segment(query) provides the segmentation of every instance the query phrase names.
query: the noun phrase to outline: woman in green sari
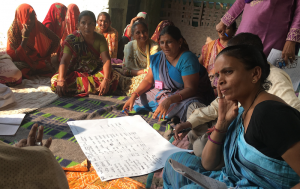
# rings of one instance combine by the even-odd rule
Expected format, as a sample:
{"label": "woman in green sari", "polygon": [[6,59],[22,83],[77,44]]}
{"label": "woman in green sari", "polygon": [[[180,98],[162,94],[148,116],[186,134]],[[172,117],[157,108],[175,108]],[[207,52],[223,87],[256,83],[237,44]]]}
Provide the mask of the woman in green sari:
{"label": "woman in green sari", "polygon": [[78,21],[78,31],[74,31],[73,34],[68,35],[63,44],[62,48],[61,59],[58,73],[51,78],[51,87],[53,91],[60,96],[74,95],[82,97],[83,96],[87,96],[89,93],[103,95],[109,92],[112,92],[116,90],[119,80],[119,76],[116,72],[112,71],[111,64],[107,43],[103,35],[94,32],[96,25],[96,19],[94,14],[90,11],[84,11],[80,13]]}

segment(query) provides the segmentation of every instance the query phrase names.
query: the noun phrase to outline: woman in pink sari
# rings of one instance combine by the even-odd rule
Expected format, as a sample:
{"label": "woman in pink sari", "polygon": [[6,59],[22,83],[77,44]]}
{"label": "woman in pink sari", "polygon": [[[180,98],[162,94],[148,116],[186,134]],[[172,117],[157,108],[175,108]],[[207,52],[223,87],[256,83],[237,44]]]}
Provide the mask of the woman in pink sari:
{"label": "woman in pink sari", "polygon": [[243,12],[242,20],[237,31],[237,34],[246,32],[255,34],[259,36],[263,42],[265,55],[268,56],[272,48],[282,50],[282,58],[284,58],[286,63],[287,61],[295,59],[295,49],[296,43],[300,43],[300,0],[292,0],[288,1],[276,0],[236,0],[235,2],[226,14],[222,18],[220,23],[216,27],[218,31],[224,32],[226,27],[231,25],[239,16]]}

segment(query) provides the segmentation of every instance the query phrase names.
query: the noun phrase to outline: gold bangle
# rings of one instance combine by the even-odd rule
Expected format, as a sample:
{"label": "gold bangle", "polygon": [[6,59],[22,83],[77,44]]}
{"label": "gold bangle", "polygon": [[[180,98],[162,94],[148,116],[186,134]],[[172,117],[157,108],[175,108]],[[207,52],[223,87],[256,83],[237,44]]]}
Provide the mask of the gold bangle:
{"label": "gold bangle", "polygon": [[26,37],[22,35],[22,38],[28,38],[30,37]]}

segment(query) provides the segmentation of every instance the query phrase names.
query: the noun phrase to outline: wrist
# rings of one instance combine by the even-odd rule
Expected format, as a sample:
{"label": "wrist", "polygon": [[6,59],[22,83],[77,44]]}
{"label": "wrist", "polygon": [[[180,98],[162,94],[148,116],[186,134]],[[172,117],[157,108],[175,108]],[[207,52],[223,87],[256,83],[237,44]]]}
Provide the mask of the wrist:
{"label": "wrist", "polygon": [[225,121],[220,121],[218,120],[215,126],[215,128],[221,131],[227,131],[228,127],[229,127],[230,123],[228,123],[228,122],[224,120]]}
{"label": "wrist", "polygon": [[296,45],[296,42],[294,41],[287,40],[286,42],[291,44],[292,45]]}

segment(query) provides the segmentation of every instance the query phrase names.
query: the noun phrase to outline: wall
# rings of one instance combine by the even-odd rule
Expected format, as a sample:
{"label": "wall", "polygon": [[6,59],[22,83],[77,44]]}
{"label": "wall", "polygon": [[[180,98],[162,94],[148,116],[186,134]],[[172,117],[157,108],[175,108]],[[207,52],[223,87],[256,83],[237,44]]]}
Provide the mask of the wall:
{"label": "wall", "polygon": [[127,24],[126,23],[126,19],[128,3],[128,0],[110,0],[109,3],[109,14],[111,15],[112,27],[116,29],[118,31],[119,35],[119,40],[123,33],[123,31],[124,29]]}

